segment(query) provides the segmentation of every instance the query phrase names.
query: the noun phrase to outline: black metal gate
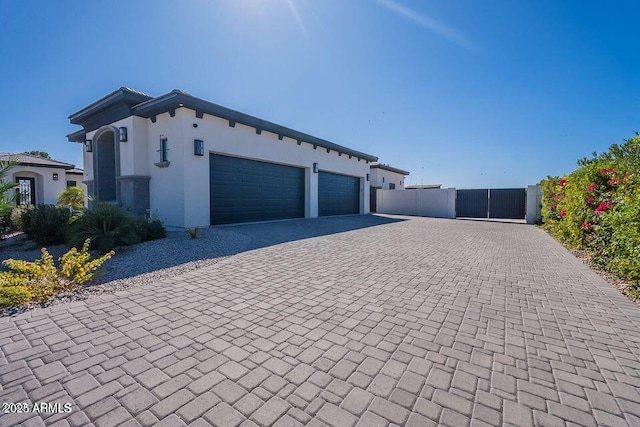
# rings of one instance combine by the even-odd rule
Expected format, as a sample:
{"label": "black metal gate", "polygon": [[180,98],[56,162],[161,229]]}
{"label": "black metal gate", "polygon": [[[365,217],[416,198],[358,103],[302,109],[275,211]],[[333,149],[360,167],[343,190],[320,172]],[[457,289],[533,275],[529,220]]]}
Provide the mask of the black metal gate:
{"label": "black metal gate", "polygon": [[526,215],[526,189],[522,188],[514,189],[481,189],[457,190],[456,205],[456,217],[477,218],[514,219],[524,219]]}
{"label": "black metal gate", "polygon": [[487,218],[489,209],[488,198],[488,189],[472,189],[468,190],[457,190],[456,203],[456,217],[477,218]]}
{"label": "black metal gate", "polygon": [[526,189],[522,188],[517,188],[515,189],[491,189],[489,196],[489,218],[512,219],[524,219],[526,215]]}
{"label": "black metal gate", "polygon": [[370,188],[370,212],[374,214],[377,210],[377,188],[372,186]]}

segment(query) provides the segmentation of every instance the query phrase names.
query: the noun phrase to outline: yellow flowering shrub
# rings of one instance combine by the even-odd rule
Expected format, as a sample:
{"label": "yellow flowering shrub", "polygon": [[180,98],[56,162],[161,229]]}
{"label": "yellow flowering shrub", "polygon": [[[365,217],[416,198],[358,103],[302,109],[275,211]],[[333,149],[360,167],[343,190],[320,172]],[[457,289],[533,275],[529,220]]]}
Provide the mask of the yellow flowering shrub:
{"label": "yellow flowering shrub", "polygon": [[12,271],[6,272],[0,272],[0,306],[18,306],[30,301],[44,301],[54,294],[69,290],[92,279],[100,266],[114,255],[113,251],[93,260],[89,252],[90,242],[87,238],[80,251],[73,247],[59,259],[60,263],[58,267],[54,264],[53,257],[45,248],[41,249],[42,254],[41,258],[33,262],[20,260],[8,259],[2,262]]}
{"label": "yellow flowering shrub", "polygon": [[92,260],[89,252],[90,240],[86,239],[80,252],[74,247],[60,258],[60,273],[65,277],[77,284],[82,284],[92,279],[95,275],[98,268],[115,254],[113,250],[97,258]]}
{"label": "yellow flowering shrub", "polygon": [[17,275],[13,273],[5,272],[0,272],[0,306],[19,306],[32,299],[33,295],[28,287],[26,278]]}

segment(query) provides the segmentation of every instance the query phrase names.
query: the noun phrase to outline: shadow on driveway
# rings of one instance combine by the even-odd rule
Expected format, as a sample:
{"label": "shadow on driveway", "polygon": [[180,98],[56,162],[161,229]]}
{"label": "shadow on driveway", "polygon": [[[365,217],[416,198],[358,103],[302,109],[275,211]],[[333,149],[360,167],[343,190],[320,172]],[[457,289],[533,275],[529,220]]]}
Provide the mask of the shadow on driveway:
{"label": "shadow on driveway", "polygon": [[[292,220],[210,227],[201,230],[197,238],[191,239],[186,232],[169,232],[167,238],[142,243],[116,249],[116,255],[106,263],[103,273],[95,278],[91,285],[100,285],[112,281],[125,280],[137,277],[136,282],[143,283],[177,275],[216,262],[222,258],[234,255],[242,252],[293,241],[393,223],[406,220],[370,215],[351,215],[347,216]],[[40,247],[22,236],[16,236],[0,247],[0,260],[11,258],[32,261],[41,257]],[[48,246],[49,251],[56,261],[69,249],[64,245]],[[0,264],[0,271],[7,269]]]}
{"label": "shadow on driveway", "polygon": [[[349,216],[279,221],[264,223],[242,224],[203,228],[195,239],[191,239],[186,232],[169,232],[167,238],[155,240],[117,249],[116,255],[105,264],[103,272],[90,283],[70,293],[57,295],[44,303],[17,308],[0,309],[0,317],[17,314],[32,308],[49,306],[76,300],[80,300],[106,292],[118,291],[129,287],[152,283],[216,263],[226,257],[247,251],[288,242],[333,234],[405,221],[405,219],[368,215]],[[17,235],[0,245],[0,260],[11,258],[32,261],[41,257],[40,248],[22,235]],[[69,249],[64,245],[48,246],[49,251],[56,260]],[[6,270],[0,263],[0,271]]]}
{"label": "shadow on driveway", "polygon": [[385,217],[374,215],[348,215],[350,216],[325,217],[246,224],[238,224],[226,226],[214,227],[221,229],[228,229],[251,237],[251,243],[243,250],[251,250],[293,241],[339,233],[371,227],[406,221],[406,219]]}

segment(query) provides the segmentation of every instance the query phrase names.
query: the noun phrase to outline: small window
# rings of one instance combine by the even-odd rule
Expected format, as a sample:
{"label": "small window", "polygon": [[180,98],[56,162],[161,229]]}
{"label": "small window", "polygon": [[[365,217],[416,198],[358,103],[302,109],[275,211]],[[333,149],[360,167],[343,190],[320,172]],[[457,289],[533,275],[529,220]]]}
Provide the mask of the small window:
{"label": "small window", "polygon": [[392,190],[396,189],[395,188],[395,184],[394,183],[390,183],[389,185],[389,189]]}
{"label": "small window", "polygon": [[68,180],[67,183],[67,187],[76,187],[77,185],[77,181],[73,180]]}
{"label": "small window", "polygon": [[202,140],[200,140],[196,139],[195,141],[194,139],[194,155],[199,156],[204,156],[204,144]]}
{"label": "small window", "polygon": [[168,150],[169,152],[168,144],[168,140],[166,137],[162,136],[160,138],[160,151],[159,149],[160,155],[160,161],[163,162],[167,162],[168,160]]}
{"label": "small window", "polygon": [[385,177],[382,177],[382,182],[385,183]]}

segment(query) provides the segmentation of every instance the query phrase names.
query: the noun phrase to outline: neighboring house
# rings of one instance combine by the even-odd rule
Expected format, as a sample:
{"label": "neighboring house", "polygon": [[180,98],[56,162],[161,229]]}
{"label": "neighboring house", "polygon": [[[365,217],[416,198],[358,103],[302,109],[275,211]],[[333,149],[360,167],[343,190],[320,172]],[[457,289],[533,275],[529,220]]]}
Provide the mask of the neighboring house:
{"label": "neighboring house", "polygon": [[29,154],[19,153],[14,154],[8,153],[0,153],[0,160],[17,162],[17,165],[10,168],[7,175],[7,179],[18,184],[18,196],[16,200],[16,204],[56,204],[58,195],[68,186],[81,185],[83,173],[82,169],[76,169],[73,164],[66,163]]}
{"label": "neighboring house", "polygon": [[84,171],[78,168],[73,168],[66,171],[66,186],[69,187],[82,186]]}
{"label": "neighboring house", "polygon": [[279,125],[205,101],[178,90],[156,97],[123,87],[69,116],[71,122],[84,128],[67,136],[70,141],[84,144],[85,181],[89,195],[96,201],[119,203],[129,207],[138,215],[156,215],[169,227],[179,228],[229,223],[348,214],[369,213],[369,194],[367,176],[370,172],[370,162],[378,161],[376,157]]}
{"label": "neighboring house", "polygon": [[407,171],[403,170],[381,163],[373,162],[370,167],[371,168],[370,177],[370,186],[380,189],[404,189],[405,176],[411,174]]}
{"label": "neighboring house", "polygon": [[373,162],[370,167],[370,212],[377,212],[377,198],[376,193],[378,189],[382,189],[399,190],[404,189],[405,176],[409,175],[409,172],[380,163],[376,162]]}

